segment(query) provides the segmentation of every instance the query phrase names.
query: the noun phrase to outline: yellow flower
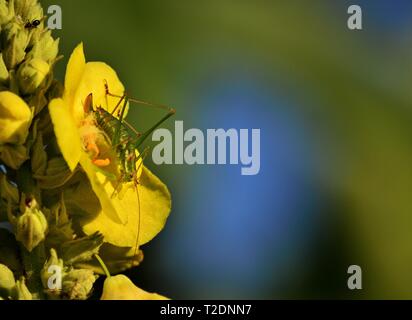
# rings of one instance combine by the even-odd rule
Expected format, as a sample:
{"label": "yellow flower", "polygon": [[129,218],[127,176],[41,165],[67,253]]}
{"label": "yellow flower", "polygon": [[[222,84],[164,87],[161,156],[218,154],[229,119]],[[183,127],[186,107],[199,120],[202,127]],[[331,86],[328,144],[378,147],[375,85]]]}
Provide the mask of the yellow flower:
{"label": "yellow flower", "polygon": [[105,281],[102,295],[100,300],[169,300],[169,299],[160,295],[153,293],[149,293],[137,287],[133,283],[130,279],[123,275],[117,275],[119,276],[108,277]]}
{"label": "yellow flower", "polygon": [[[73,172],[79,163],[87,176],[93,191],[99,202],[99,207],[94,209],[93,220],[87,222],[84,226],[84,231],[88,234],[92,234],[97,230],[105,236],[105,241],[116,246],[129,247],[136,247],[136,230],[140,229],[139,245],[146,243],[158,234],[164,226],[170,211],[171,205],[170,195],[165,185],[138,162],[135,166],[141,168],[137,174],[142,176],[139,180],[139,186],[137,191],[133,182],[127,183],[119,183],[120,179],[113,148],[108,142],[102,130],[96,126],[85,111],[85,104],[91,93],[93,98],[93,107],[99,106],[111,113],[117,105],[120,99],[106,95],[105,82],[109,86],[110,92],[120,96],[124,94],[124,87],[113,69],[102,62],[86,62],[81,43],[72,54],[67,67],[65,81],[65,91],[62,99],[55,99],[48,105],[58,143],[64,158]],[[79,194],[87,202],[91,199],[86,197],[86,193]],[[139,211],[138,198],[141,204]]]}
{"label": "yellow flower", "polygon": [[82,43],[74,51],[71,56],[67,67],[65,79],[65,87],[63,99],[58,99],[52,100],[49,106],[50,113],[58,141],[61,151],[71,170],[74,170],[81,159],[83,155],[82,137],[80,135],[79,129],[87,116],[84,110],[84,104],[89,94],[92,94],[95,105],[103,108],[110,112],[114,109],[117,104],[119,99],[106,95],[105,86],[106,81],[111,92],[118,95],[123,95],[124,91],[124,87],[118,78],[117,74],[111,67],[104,63],[100,62],[92,62],[86,63]]}
{"label": "yellow flower", "polygon": [[32,120],[32,112],[27,103],[14,93],[8,91],[0,92],[0,145],[7,144],[22,145],[26,140]]}

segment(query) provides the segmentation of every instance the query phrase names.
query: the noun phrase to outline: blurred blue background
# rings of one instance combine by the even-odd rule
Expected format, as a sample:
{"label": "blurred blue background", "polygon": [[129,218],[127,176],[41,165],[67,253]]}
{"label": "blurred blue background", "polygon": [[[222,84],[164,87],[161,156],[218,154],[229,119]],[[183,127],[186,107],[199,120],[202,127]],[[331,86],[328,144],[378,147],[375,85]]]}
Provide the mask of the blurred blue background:
{"label": "blurred blue background", "polygon": [[[77,43],[83,40],[88,60],[105,61],[115,68],[130,94],[140,99],[175,106],[178,115],[165,126],[173,130],[175,120],[183,120],[186,128],[261,129],[261,173],[251,177],[241,176],[239,166],[157,166],[147,163],[168,185],[173,195],[173,210],[165,230],[145,248],[145,262],[130,275],[143,288],[177,298],[269,299],[282,298],[412,298],[412,145],[411,140],[412,2],[406,0],[308,1],[168,1],[48,0],[43,5],[60,4],[63,10],[63,30],[56,32],[61,38],[61,51],[67,58]],[[149,128],[161,115],[159,111],[134,108],[128,116],[137,129]],[[364,274],[364,290],[356,293],[347,289],[347,267],[353,264],[361,264]],[[347,7],[355,3],[363,7],[363,31],[349,31],[347,27]],[[62,80],[65,68],[61,62],[57,69]]]}

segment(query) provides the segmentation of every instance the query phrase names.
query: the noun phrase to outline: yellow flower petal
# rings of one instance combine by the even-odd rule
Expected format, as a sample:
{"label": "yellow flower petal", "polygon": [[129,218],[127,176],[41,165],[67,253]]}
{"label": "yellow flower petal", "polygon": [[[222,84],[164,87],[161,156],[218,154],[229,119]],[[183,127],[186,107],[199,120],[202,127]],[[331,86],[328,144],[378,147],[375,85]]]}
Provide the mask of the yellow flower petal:
{"label": "yellow flower petal", "polygon": [[117,275],[119,276],[108,277],[105,281],[102,295],[100,300],[169,300],[169,299],[160,295],[153,293],[149,293],[141,289],[134,285],[132,281],[127,277],[123,275]]}
{"label": "yellow flower petal", "polygon": [[[73,117],[77,123],[84,118],[84,110],[83,105],[89,94],[93,94],[94,105],[99,106],[111,112],[116,107],[121,98],[106,95],[106,91],[105,84],[107,83],[110,93],[119,96],[124,96],[125,89],[114,70],[106,64],[101,62],[86,62],[83,45],[82,43],[76,47],[71,56],[66,71],[64,99],[68,105]],[[128,107],[127,105],[124,116],[127,116]]]}
{"label": "yellow flower petal", "polygon": [[98,198],[107,219],[111,221],[115,224],[126,225],[128,218],[128,208],[123,200],[116,196],[116,188],[117,182],[111,180],[101,172],[98,169],[92,162],[87,154],[83,152],[80,159],[80,164],[88,177],[94,192]]}
{"label": "yellow flower petal", "polygon": [[[136,247],[137,236],[139,231],[139,246],[149,242],[163,229],[171,209],[171,196],[166,186],[144,166],[139,182],[138,190],[139,198],[133,188],[129,188],[122,197],[121,201],[113,202],[120,212],[123,210],[129,213],[128,223],[124,225],[115,223],[104,211],[97,215],[95,219],[84,224],[83,229],[86,234],[92,234],[97,231],[103,234],[106,242],[121,247]],[[139,230],[139,206],[140,208],[140,233]]]}
{"label": "yellow flower petal", "polygon": [[[72,54],[69,60],[66,71],[65,80],[65,86],[64,99],[67,103],[68,107],[73,105],[74,98],[85,69],[86,67],[86,62],[83,49],[83,45],[81,42],[75,49]],[[80,110],[82,113],[78,114],[72,113],[75,120],[81,118],[83,110]],[[69,110],[72,112],[74,110]]]}
{"label": "yellow flower petal", "polygon": [[49,107],[49,111],[54,128],[58,143],[61,150],[62,154],[68,165],[73,172],[79,162],[82,151],[82,146],[81,141],[78,130],[72,117],[68,110],[67,106],[64,100],[60,99],[55,99],[50,102]]}
{"label": "yellow flower petal", "polygon": [[[81,80],[78,84],[72,107],[75,114],[80,114],[84,113],[84,103],[89,94],[93,94],[93,103],[95,107],[101,107],[110,112],[111,113],[120,102],[121,98],[108,95],[106,93],[105,83],[107,83],[110,93],[121,97],[124,95],[125,89],[123,85],[120,81],[115,71],[111,67],[104,63],[100,62],[90,62],[86,64]],[[123,107],[123,101],[117,110]],[[124,116],[127,115],[128,108],[126,108]]]}

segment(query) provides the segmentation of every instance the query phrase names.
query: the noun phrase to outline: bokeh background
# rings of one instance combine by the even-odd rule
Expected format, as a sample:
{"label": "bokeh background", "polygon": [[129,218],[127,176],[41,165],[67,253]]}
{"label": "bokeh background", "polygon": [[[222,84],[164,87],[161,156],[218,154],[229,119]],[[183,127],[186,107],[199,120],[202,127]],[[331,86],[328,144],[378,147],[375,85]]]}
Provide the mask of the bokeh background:
{"label": "bokeh background", "polygon": [[[72,50],[80,41],[84,42],[88,60],[105,61],[115,68],[130,94],[138,98],[174,106],[179,113],[164,126],[173,130],[175,120],[183,120],[186,128],[261,129],[261,171],[259,176],[242,177],[237,166],[154,166],[149,158],[147,165],[168,184],[173,196],[173,210],[165,230],[145,248],[145,263],[129,274],[140,287],[178,299],[280,299],[347,298],[351,299],[412,298],[412,2],[407,0],[306,1],[282,0],[277,1],[207,0],[152,1],[120,0],[43,0],[44,6],[59,4],[63,10],[63,29],[55,34],[61,37],[61,51],[66,57],[57,67],[58,76],[63,79],[66,62]],[[138,107],[132,109],[129,120],[139,129],[149,128],[163,114]],[[347,8],[352,4],[362,5],[364,31],[349,31],[347,27]],[[363,272],[363,291],[351,291],[347,289],[348,265],[361,265]]]}

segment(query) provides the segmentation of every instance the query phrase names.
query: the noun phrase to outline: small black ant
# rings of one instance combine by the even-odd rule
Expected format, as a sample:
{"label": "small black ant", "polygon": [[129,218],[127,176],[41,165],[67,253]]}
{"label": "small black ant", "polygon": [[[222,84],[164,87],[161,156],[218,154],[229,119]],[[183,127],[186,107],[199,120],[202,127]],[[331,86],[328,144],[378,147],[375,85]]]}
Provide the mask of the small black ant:
{"label": "small black ant", "polygon": [[41,23],[41,21],[36,19],[37,20],[34,20],[30,22],[30,21],[26,23],[25,27],[26,29],[30,29],[37,28]]}

